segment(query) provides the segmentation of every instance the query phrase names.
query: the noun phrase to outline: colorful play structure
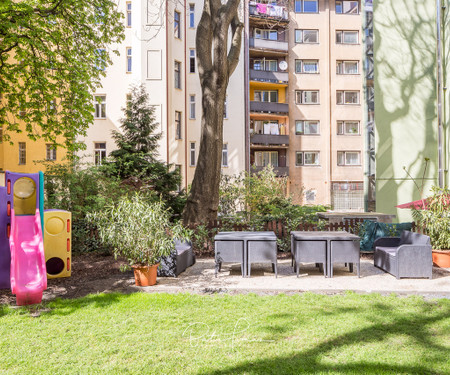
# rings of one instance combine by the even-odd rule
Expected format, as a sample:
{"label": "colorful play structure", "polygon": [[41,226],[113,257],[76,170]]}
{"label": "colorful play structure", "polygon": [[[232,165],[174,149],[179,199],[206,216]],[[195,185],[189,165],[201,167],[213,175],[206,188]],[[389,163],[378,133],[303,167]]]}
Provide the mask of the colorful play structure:
{"label": "colorful play structure", "polygon": [[66,277],[71,276],[71,212],[59,210],[44,210],[44,176],[42,172],[31,174],[12,173],[5,171],[5,186],[0,186],[0,289],[10,288],[15,295],[17,305],[24,305],[41,303],[43,291],[47,288],[47,278]]}

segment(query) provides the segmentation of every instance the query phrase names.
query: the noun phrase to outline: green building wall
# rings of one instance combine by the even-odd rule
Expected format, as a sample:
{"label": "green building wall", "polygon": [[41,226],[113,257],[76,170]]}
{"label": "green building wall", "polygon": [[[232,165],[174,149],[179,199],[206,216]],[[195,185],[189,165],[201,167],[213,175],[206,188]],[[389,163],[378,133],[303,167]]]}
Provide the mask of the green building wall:
{"label": "green building wall", "polygon": [[[427,196],[432,186],[438,184],[438,128],[437,111],[436,0],[374,0],[374,64],[376,164],[376,212],[396,214],[398,221],[411,221],[411,209],[396,209],[396,205],[420,199],[420,190],[423,186],[423,197]],[[448,56],[447,57],[449,41],[444,30],[449,27],[446,13],[443,26],[444,82],[445,87]],[[448,94],[444,91],[444,134],[447,134]],[[448,164],[447,141],[444,139],[444,170]],[[448,173],[444,174],[444,181],[448,185]],[[413,177],[419,188],[414,183],[408,173]]]}

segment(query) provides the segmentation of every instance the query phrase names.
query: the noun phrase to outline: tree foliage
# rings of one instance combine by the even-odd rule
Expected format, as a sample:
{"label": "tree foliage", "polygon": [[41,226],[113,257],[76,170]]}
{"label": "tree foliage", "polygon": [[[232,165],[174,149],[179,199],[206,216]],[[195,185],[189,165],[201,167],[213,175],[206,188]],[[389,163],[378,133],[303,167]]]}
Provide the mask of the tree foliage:
{"label": "tree foliage", "polygon": [[[9,141],[13,132],[25,131],[30,139],[43,138],[47,141],[56,142],[56,136],[65,136],[65,145],[70,149],[76,149],[81,146],[74,142],[77,135],[83,134],[93,119],[93,107],[92,94],[100,84],[100,80],[105,74],[106,67],[111,64],[110,52],[109,46],[122,42],[124,35],[124,27],[122,21],[122,14],[117,11],[117,6],[113,0],[93,0],[89,1],[69,0],[2,0],[0,4],[0,92],[3,97],[0,106],[0,125],[3,129],[4,139]],[[23,130],[22,121],[26,125]]]}
{"label": "tree foliage", "polygon": [[121,120],[121,128],[122,132],[114,131],[113,135],[118,149],[111,152],[109,160],[105,162],[102,168],[105,174],[118,178],[136,190],[156,193],[157,199],[161,199],[172,208],[175,214],[180,214],[184,206],[185,200],[183,192],[177,192],[182,180],[179,171],[174,169],[172,165],[168,165],[158,160],[157,148],[161,134],[156,132],[159,124],[155,120],[153,107],[149,105],[149,97],[144,85],[142,84],[131,87],[131,96],[123,110],[124,116]]}

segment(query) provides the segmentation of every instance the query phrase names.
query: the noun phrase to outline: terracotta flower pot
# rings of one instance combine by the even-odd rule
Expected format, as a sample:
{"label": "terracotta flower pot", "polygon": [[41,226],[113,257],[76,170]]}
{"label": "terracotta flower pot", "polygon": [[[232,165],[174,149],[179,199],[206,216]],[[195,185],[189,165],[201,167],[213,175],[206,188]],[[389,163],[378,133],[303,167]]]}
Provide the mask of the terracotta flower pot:
{"label": "terracotta flower pot", "polygon": [[439,250],[432,250],[432,257],[434,265],[443,268],[450,268],[450,250],[441,251]]}
{"label": "terracotta flower pot", "polygon": [[156,265],[146,266],[132,266],[132,267],[134,271],[135,280],[135,284],[138,286],[148,286],[155,285],[156,283],[157,273],[157,269],[159,265],[160,264],[154,264]]}

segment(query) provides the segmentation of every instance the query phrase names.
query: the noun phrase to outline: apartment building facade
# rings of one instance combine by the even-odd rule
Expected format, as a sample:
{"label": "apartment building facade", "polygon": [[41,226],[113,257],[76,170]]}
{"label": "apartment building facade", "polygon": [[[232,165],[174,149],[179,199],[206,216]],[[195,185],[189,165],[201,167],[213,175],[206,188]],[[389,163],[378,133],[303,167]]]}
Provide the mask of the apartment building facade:
{"label": "apartment building facade", "polygon": [[[188,1],[176,2],[161,0],[149,0],[147,1],[118,1],[119,10],[125,15],[126,33],[125,41],[119,46],[110,46],[120,52],[120,56],[113,56],[113,63],[108,69],[101,86],[94,95],[95,117],[94,124],[89,128],[87,136],[79,139],[86,144],[86,150],[81,153],[85,161],[100,163],[116,148],[112,135],[113,130],[120,131],[120,122],[131,85],[143,83],[147,90],[162,137],[159,146],[159,159],[179,168],[182,178],[182,187],[187,187],[193,178],[198,155],[201,130],[201,89],[197,68],[195,45],[195,31],[202,12],[203,1]],[[245,169],[245,117],[243,52],[242,48],[240,62],[230,80],[224,117],[224,141],[222,171],[226,174],[236,174]]]}
{"label": "apartment building facade", "polygon": [[[236,174],[243,170],[258,171],[270,163],[278,175],[289,177],[289,191],[297,203],[318,204],[331,204],[335,209],[364,210],[364,94],[362,14],[360,1],[335,0],[247,1],[242,2],[242,15],[245,25],[240,61],[229,82],[224,123],[223,173]],[[120,120],[131,84],[145,83],[162,135],[159,150],[161,160],[174,164],[181,172],[184,188],[192,181],[199,150],[201,127],[201,88],[198,75],[195,47],[195,32],[203,7],[203,0],[176,2],[160,0],[118,2],[119,8],[125,14],[126,38],[120,46],[112,46],[120,50],[120,56],[114,56],[102,86],[95,94],[95,122],[83,140],[88,148],[84,153],[86,160],[100,163],[115,147],[110,131],[120,129]]]}

